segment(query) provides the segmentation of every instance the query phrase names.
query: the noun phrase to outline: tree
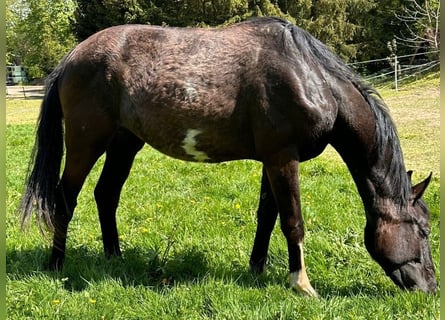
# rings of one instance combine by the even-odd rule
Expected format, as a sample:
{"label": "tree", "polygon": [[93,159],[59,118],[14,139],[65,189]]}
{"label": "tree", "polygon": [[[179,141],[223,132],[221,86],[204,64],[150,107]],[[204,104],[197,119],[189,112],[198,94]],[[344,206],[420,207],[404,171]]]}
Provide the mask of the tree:
{"label": "tree", "polygon": [[376,0],[279,0],[278,4],[282,11],[288,14],[294,18],[296,24],[307,30],[320,40],[326,44],[341,57],[347,61],[355,59],[360,49],[360,41],[364,41],[359,37],[363,32],[363,24],[367,17],[369,12],[377,6]]}
{"label": "tree", "polygon": [[[397,19],[403,23],[406,28],[405,32],[400,32],[400,35],[396,35],[395,38],[400,41],[401,44],[411,48],[415,48],[415,53],[419,53],[421,50],[426,52],[431,51],[438,51],[440,47],[440,31],[439,27],[440,11],[440,0],[427,0],[423,1],[417,0],[409,0],[407,5],[403,8],[402,12],[396,15]],[[435,59],[438,58],[438,53],[433,55]],[[411,59],[412,62],[415,59]]]}
{"label": "tree", "polygon": [[268,0],[149,0],[77,0],[77,6],[72,23],[73,30],[78,40],[83,40],[90,35],[109,26],[120,24],[139,23],[158,25],[164,25],[184,27],[189,26],[214,26],[230,24],[241,21],[253,16],[286,16],[277,5]]}
{"label": "tree", "polygon": [[21,36],[18,31],[20,28],[21,21],[25,12],[22,1],[12,0],[6,0],[6,53],[6,64],[20,64],[20,58],[21,46],[22,42],[21,40]]}
{"label": "tree", "polygon": [[357,52],[357,45],[353,42],[360,29],[360,17],[376,5],[375,0],[243,0],[128,0],[123,1],[113,0],[77,0],[78,5],[76,10],[73,25],[78,40],[82,40],[95,32],[111,25],[129,23],[141,23],[176,26],[211,26],[226,25],[245,20],[250,17],[261,16],[277,16],[285,18],[308,30],[322,41],[326,43],[345,60],[349,60],[355,57]]}
{"label": "tree", "polygon": [[306,22],[307,26],[306,29],[322,41],[329,45],[340,57],[348,62],[356,57],[358,48],[357,35],[361,30],[362,16],[375,7],[374,1],[360,0],[321,0],[319,1],[313,1],[310,14]]}
{"label": "tree", "polygon": [[[385,58],[390,54],[387,43],[392,41],[396,33],[404,29],[403,24],[394,16],[403,6],[407,0],[380,0],[375,2],[374,6],[368,11],[359,13],[360,29],[355,36],[354,41],[357,45],[357,50],[356,61],[362,61]],[[373,72],[387,67],[387,62],[384,61],[366,65],[368,71]],[[398,54],[404,54],[402,48],[399,48]]]}
{"label": "tree", "polygon": [[[7,63],[19,63],[26,64],[34,77],[44,76],[54,67],[59,59],[78,42],[98,31],[113,25],[133,23],[176,26],[213,26],[228,25],[257,16],[276,16],[283,17],[307,30],[327,45],[341,57],[347,61],[360,61],[387,57],[389,53],[386,44],[396,36],[412,39],[413,30],[417,36],[427,35],[433,43],[439,43],[438,16],[440,7],[439,0],[243,0],[40,0],[6,0],[7,13]],[[435,8],[430,15],[415,15],[416,21],[408,21],[410,16],[403,8],[411,8],[409,4],[419,4],[424,8]],[[430,21],[434,21],[436,28],[426,29],[421,26]],[[399,54],[409,53],[404,49],[399,47]]]}
{"label": "tree", "polygon": [[59,61],[75,44],[75,39],[72,34],[69,21],[74,9],[74,2],[71,0],[8,0],[9,21],[7,21],[7,49],[10,63],[19,63],[28,67],[30,77],[35,78],[43,77],[53,70]]}
{"label": "tree", "polygon": [[77,5],[74,11],[73,18],[71,21],[71,27],[77,39],[81,41],[96,32],[110,26],[123,24],[138,23],[147,23],[147,16],[150,11],[150,1],[124,0],[76,0]]}

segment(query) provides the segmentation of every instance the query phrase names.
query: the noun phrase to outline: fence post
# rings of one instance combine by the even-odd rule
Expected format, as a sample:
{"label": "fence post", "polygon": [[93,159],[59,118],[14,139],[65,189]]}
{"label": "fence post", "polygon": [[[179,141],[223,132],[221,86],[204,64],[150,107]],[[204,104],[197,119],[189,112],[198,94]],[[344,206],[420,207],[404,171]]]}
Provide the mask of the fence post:
{"label": "fence post", "polygon": [[397,55],[395,55],[394,58],[394,76],[395,86],[395,90],[398,91],[398,62]]}

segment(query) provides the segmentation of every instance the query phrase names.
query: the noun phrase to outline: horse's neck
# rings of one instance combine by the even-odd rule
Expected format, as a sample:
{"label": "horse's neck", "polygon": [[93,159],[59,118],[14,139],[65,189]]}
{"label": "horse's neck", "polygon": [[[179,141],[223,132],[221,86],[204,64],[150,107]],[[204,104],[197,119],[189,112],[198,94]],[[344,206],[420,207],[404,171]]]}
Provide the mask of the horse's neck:
{"label": "horse's neck", "polygon": [[[357,105],[349,106],[339,111],[332,142],[333,147],[337,150],[347,165],[358,189],[367,213],[367,217],[390,216],[395,213],[395,209],[406,202],[408,180],[403,162],[398,139],[389,116],[385,114],[380,115],[387,118],[376,127],[377,120],[375,114],[365,100],[357,98],[355,101]],[[376,149],[376,136],[381,129],[386,131],[380,136],[387,140],[380,143],[380,147]],[[389,133],[389,137],[384,136]]]}

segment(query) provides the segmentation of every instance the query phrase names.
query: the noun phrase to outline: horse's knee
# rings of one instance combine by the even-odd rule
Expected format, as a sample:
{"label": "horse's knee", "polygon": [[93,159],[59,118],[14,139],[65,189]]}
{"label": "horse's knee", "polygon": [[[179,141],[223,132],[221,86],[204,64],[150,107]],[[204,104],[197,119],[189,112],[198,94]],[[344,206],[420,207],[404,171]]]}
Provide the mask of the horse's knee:
{"label": "horse's knee", "polygon": [[283,234],[288,242],[297,243],[301,243],[304,238],[304,226],[302,221],[298,221],[295,223],[292,218],[287,221],[281,221],[280,223],[280,227]]}

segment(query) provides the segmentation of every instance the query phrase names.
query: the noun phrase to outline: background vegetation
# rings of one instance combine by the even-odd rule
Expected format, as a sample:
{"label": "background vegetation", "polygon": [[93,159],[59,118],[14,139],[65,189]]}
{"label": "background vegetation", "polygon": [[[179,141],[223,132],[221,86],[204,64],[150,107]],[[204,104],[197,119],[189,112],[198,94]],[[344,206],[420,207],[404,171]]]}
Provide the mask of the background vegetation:
{"label": "background vegetation", "polygon": [[[212,165],[193,164],[167,158],[146,146],[137,156],[132,173],[124,188],[117,217],[123,252],[122,259],[106,260],[103,256],[100,230],[92,192],[103,161],[99,161],[82,190],[74,219],[70,226],[66,266],[61,273],[47,272],[43,266],[48,258],[50,241],[41,237],[35,225],[27,234],[19,231],[19,220],[15,213],[23,188],[24,178],[35,132],[34,126],[40,100],[7,100],[7,182],[6,256],[7,260],[7,314],[9,319],[346,319],[439,319],[439,293],[432,295],[400,291],[369,256],[363,244],[364,212],[348,170],[331,148],[320,157],[304,164],[301,173],[303,210],[306,228],[305,256],[310,280],[323,298],[316,300],[303,298],[288,290],[287,247],[278,227],[273,233],[267,272],[259,278],[251,274],[247,266],[256,225],[255,218],[260,178],[260,165],[250,160]],[[26,64],[32,78],[45,77],[74,45],[96,31],[112,25],[126,23],[144,23],[175,26],[220,26],[263,15],[281,16],[308,30],[349,62],[385,58],[392,53],[386,44],[397,36],[406,39],[414,33],[422,37],[428,17],[400,20],[416,3],[438,14],[441,3],[437,0],[128,0],[6,0],[7,47],[6,64]],[[439,79],[437,74],[403,87],[398,93],[387,89],[382,92],[392,110],[398,127],[407,167],[415,171],[414,181],[420,181],[432,170],[434,178],[424,197],[431,210],[431,246],[439,282],[439,226],[440,222],[439,199]],[[399,53],[412,53],[418,43],[412,42],[404,47],[398,46]],[[436,15],[426,26],[435,32]],[[367,68],[380,69],[382,65],[376,64]]]}
{"label": "background vegetation", "polygon": [[[73,47],[75,43],[84,39],[95,32],[112,25],[128,23],[136,23],[178,26],[217,26],[230,24],[244,20],[254,16],[281,16],[309,31],[347,61],[360,61],[388,57],[392,53],[386,44],[396,37],[405,45],[398,47],[399,54],[413,53],[420,44],[434,49],[438,49],[438,25],[440,9],[440,0],[269,0],[6,0],[7,16],[7,64],[14,63],[29,66],[30,77],[44,77],[53,69],[59,59]],[[373,71],[388,65],[385,62],[366,66]],[[425,39],[424,34],[429,30],[432,37]],[[411,41],[402,42],[403,38]]]}
{"label": "background vegetation", "polygon": [[[256,277],[249,272],[248,262],[255,230],[261,168],[259,162],[241,161],[210,165],[190,163],[168,158],[146,146],[138,155],[124,189],[118,212],[118,224],[123,252],[122,259],[106,260],[103,255],[100,229],[92,192],[104,161],[100,160],[89,177],[80,195],[77,209],[70,227],[65,268],[59,273],[48,272],[43,267],[48,258],[50,241],[41,237],[35,224],[27,234],[20,231],[16,209],[23,190],[25,173],[35,134],[34,126],[40,100],[7,100],[6,180],[7,194],[6,244],[7,280],[7,319],[283,319],[417,319],[439,319],[439,292],[431,295],[400,291],[369,256],[363,244],[364,210],[348,170],[333,149],[326,150],[320,157],[302,164],[301,177],[303,213],[306,227],[305,255],[309,278],[321,296],[320,300],[308,299],[295,294],[288,288],[287,247],[278,225],[273,232],[266,274]],[[414,181],[419,181],[433,170],[433,180],[424,197],[431,210],[431,247],[438,281],[440,281],[439,255],[440,193],[439,144],[439,74],[435,73],[429,77],[404,86],[397,92],[386,89],[381,91],[391,109],[398,127],[407,168],[415,171]]]}

